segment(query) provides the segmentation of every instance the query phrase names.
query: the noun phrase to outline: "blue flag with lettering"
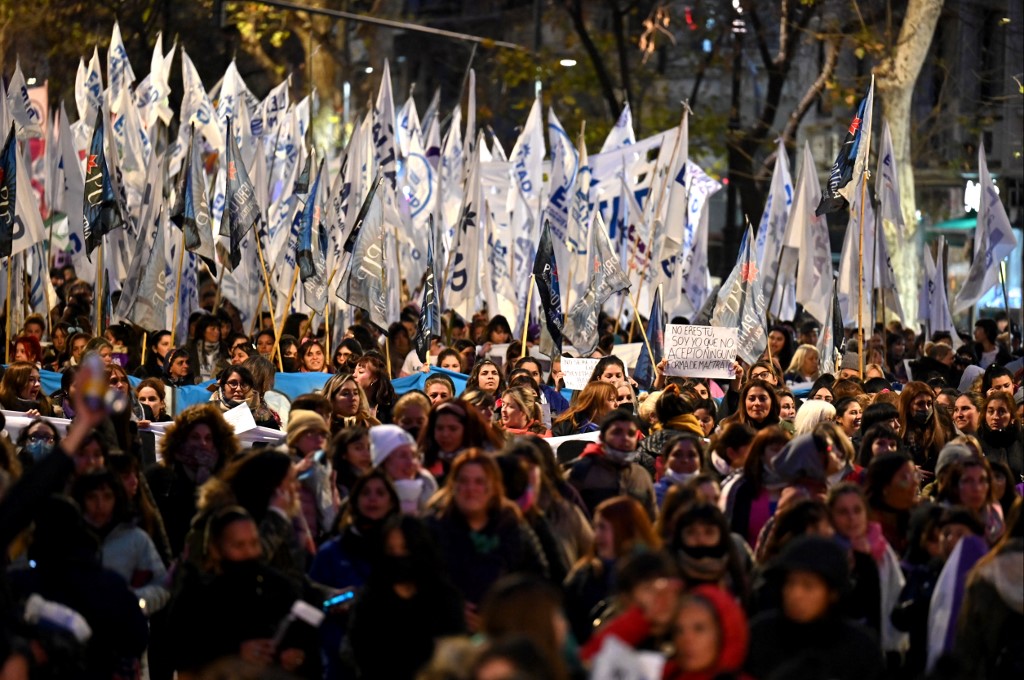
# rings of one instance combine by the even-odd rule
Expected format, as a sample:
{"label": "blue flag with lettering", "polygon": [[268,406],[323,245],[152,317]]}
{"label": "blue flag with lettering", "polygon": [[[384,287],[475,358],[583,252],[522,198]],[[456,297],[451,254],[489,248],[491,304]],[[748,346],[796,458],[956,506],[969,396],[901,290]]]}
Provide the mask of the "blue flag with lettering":
{"label": "blue flag with lettering", "polygon": [[6,141],[0,156],[0,256],[9,258],[12,254],[16,220],[16,193],[17,183],[16,161],[17,147],[13,122]]}

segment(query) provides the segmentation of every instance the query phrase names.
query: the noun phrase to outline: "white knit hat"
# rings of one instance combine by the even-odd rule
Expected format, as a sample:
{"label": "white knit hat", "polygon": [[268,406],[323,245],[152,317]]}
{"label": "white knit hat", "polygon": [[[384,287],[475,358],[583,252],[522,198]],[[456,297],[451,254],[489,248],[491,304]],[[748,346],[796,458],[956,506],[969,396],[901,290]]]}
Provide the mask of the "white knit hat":
{"label": "white knit hat", "polygon": [[372,465],[376,467],[380,466],[394,450],[403,445],[416,445],[415,441],[410,434],[400,427],[392,424],[373,426],[369,431]]}

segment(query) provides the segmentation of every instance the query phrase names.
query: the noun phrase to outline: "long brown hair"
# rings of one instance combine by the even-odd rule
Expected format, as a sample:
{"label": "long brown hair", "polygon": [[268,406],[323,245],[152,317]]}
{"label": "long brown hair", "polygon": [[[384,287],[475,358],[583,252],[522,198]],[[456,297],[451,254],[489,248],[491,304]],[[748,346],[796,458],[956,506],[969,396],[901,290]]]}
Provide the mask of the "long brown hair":
{"label": "long brown hair", "polygon": [[617,389],[609,383],[594,381],[587,384],[582,391],[577,394],[573,404],[555,420],[555,424],[563,422],[568,422],[575,426],[582,424],[577,421],[577,416],[581,416],[595,423],[604,413],[599,410],[606,405],[608,401],[617,398]]}
{"label": "long brown hair", "polygon": [[926,458],[934,461],[947,442],[948,436],[939,415],[940,409],[935,408],[934,399],[934,390],[924,382],[918,381],[911,381],[904,388],[900,394],[898,408],[901,425],[899,436],[905,443],[911,427],[911,403],[919,396],[925,394],[933,398],[933,408],[931,422],[923,428],[920,444]]}
{"label": "long brown hair", "polygon": [[491,488],[491,497],[488,502],[488,513],[495,513],[505,508],[510,508],[518,514],[518,509],[510,502],[505,499],[503,479],[499,466],[492,456],[479,449],[471,448],[458,455],[453,462],[444,487],[439,491],[430,504],[437,507],[440,515],[447,516],[458,511],[455,501],[455,488],[459,474],[465,468],[472,465],[479,466],[487,478]]}
{"label": "long brown hair", "polygon": [[744,464],[743,473],[745,482],[749,484],[755,495],[762,490],[764,482],[764,464],[766,450],[772,446],[784,446],[792,437],[778,426],[771,426],[763,429],[757,433],[751,442],[749,452]]}
{"label": "long brown hair", "polygon": [[[612,526],[615,553],[618,558],[636,550],[658,551],[661,547],[662,542],[642,505],[630,496],[619,496],[604,501],[597,506],[594,512],[595,524],[599,515]],[[580,560],[578,565],[596,560],[596,545],[591,547],[591,552]]]}
{"label": "long brown hair", "polygon": [[[17,404],[21,393],[30,382],[32,372],[40,370],[33,363],[20,361],[10,363],[0,382],[0,401],[5,407],[10,409]],[[52,408],[48,399],[41,388],[40,392],[35,401],[39,404],[38,410],[45,415],[52,414]]]}

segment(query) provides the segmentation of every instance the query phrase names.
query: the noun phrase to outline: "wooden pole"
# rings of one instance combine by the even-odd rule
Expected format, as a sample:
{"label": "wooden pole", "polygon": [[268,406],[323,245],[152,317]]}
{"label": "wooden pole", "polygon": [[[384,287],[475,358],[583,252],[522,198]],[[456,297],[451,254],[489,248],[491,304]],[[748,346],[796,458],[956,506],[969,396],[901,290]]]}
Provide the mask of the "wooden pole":
{"label": "wooden pole", "polygon": [[264,289],[261,289],[254,315],[250,328],[250,335],[254,336],[257,332],[259,325],[262,308],[263,300],[266,293]]}
{"label": "wooden pole", "polygon": [[147,344],[148,332],[144,330],[143,333],[141,352],[141,357],[140,361],[144,366],[146,358]]}
{"label": "wooden pole", "polygon": [[524,313],[524,317],[522,337],[522,345],[520,358],[526,357],[527,353],[527,346],[529,319],[530,310],[532,303],[533,292],[535,283],[535,274],[531,274],[530,281]]}
{"label": "wooden pole", "polygon": [[178,319],[180,303],[180,291],[185,249],[185,238],[184,231],[182,231],[181,245],[179,251],[175,290],[174,295],[173,316],[172,314],[173,323],[171,331],[172,333],[172,346],[177,347],[177,335]]}
{"label": "wooden pole", "polygon": [[[648,353],[652,365],[652,369],[655,373],[655,379],[657,379],[658,372],[657,363],[653,354],[646,331],[643,324],[639,324],[641,330],[643,341]],[[634,319],[638,318],[637,304],[631,290],[627,289],[629,292],[630,299],[635,311]]]}
{"label": "wooden pole", "polygon": [[215,298],[213,308],[213,313],[216,314],[219,308],[221,299],[221,290],[224,273],[226,268],[222,261],[220,268],[219,274],[217,278],[217,285],[215,293]]}
{"label": "wooden pole", "polygon": [[[103,256],[104,252],[103,243],[101,239],[98,249],[97,269],[96,302],[96,319],[94,335],[98,336],[102,334],[102,310],[105,273]],[[179,271],[179,285],[180,283],[180,269]]]}
{"label": "wooden pole", "polygon": [[[273,306],[273,300],[269,284],[270,273],[267,268],[259,234],[254,233],[258,256],[264,276],[265,292],[269,310],[271,315],[272,327],[275,323],[275,314]],[[279,370],[283,373],[283,362],[280,350],[280,334],[275,330],[275,353],[277,360]]]}
{"label": "wooden pole", "polygon": [[8,256],[6,291],[6,310],[5,341],[4,353],[5,359],[5,364],[10,364],[11,333],[11,319],[12,317],[11,296],[13,261],[12,256]]}
{"label": "wooden pole", "polygon": [[863,270],[864,228],[864,208],[866,197],[867,171],[861,177],[861,190],[858,225],[859,231],[858,254],[858,337],[859,375],[861,380],[864,380],[865,338],[863,320],[864,274]]}

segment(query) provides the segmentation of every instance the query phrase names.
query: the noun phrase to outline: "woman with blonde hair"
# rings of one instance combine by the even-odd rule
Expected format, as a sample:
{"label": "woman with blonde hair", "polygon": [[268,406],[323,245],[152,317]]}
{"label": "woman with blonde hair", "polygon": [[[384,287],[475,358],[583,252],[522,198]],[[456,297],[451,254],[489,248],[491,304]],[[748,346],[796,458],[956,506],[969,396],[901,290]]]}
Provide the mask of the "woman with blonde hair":
{"label": "woman with blonde hair", "polygon": [[802,344],[796,350],[784,377],[786,382],[793,383],[814,382],[820,375],[819,352],[815,346],[807,344]]}
{"label": "woman with blonde hair", "polygon": [[321,393],[330,400],[332,407],[332,416],[330,424],[331,435],[335,435],[342,429],[356,425],[368,428],[380,424],[379,420],[371,414],[369,403],[363,389],[353,374],[340,374],[331,377],[325,384]]}
{"label": "woman with blonde hair", "polygon": [[499,422],[495,425],[496,429],[504,434],[507,439],[523,435],[534,434],[544,437],[551,437],[551,432],[542,423],[541,407],[534,392],[522,386],[515,386],[505,390],[501,397],[501,416]]}

